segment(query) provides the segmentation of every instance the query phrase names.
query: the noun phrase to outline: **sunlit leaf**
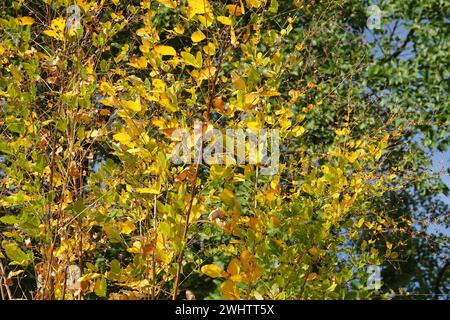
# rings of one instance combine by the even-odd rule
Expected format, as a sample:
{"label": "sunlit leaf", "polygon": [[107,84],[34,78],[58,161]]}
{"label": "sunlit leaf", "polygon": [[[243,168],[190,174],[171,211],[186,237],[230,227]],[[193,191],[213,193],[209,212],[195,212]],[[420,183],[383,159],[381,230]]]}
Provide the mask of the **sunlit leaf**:
{"label": "sunlit leaf", "polygon": [[206,37],[202,31],[198,30],[194,32],[191,36],[192,41],[195,43],[199,42],[205,39]]}
{"label": "sunlit leaf", "polygon": [[239,290],[235,283],[232,281],[228,280],[221,284],[221,291],[222,295],[225,300],[239,300],[240,298]]}
{"label": "sunlit leaf", "polygon": [[214,264],[209,264],[201,267],[201,272],[209,276],[214,278],[219,277],[223,277],[225,274],[224,270],[218,266]]}
{"label": "sunlit leaf", "polygon": [[30,25],[34,24],[34,19],[31,17],[18,17],[17,19],[16,17],[17,24],[20,25]]}
{"label": "sunlit leaf", "polygon": [[156,52],[161,55],[174,56],[176,55],[176,52],[174,48],[170,46],[164,45],[158,45],[154,47],[155,52]]}

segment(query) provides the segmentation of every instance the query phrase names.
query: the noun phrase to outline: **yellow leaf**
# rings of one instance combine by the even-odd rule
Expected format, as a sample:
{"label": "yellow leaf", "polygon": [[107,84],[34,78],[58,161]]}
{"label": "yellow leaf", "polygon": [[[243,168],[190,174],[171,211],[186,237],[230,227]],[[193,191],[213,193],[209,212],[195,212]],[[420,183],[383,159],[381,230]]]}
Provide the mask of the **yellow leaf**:
{"label": "yellow leaf", "polygon": [[247,124],[247,128],[248,128],[255,133],[259,132],[263,125],[263,123],[257,120],[253,121],[248,121]]}
{"label": "yellow leaf", "polygon": [[392,246],[392,242],[391,244],[388,240],[386,243],[386,247],[390,250],[391,250],[393,245]]}
{"label": "yellow leaf", "polygon": [[199,42],[205,39],[206,37],[202,31],[199,30],[195,32],[191,35],[191,40],[195,43]]}
{"label": "yellow leaf", "polygon": [[138,69],[145,69],[147,66],[147,60],[144,56],[137,58],[138,57],[133,57],[130,61],[129,65]]}
{"label": "yellow leaf", "polygon": [[223,16],[219,16],[218,15],[217,20],[220,22],[225,25],[227,25],[231,26],[233,23],[232,24],[232,19],[228,18],[230,17]]}
{"label": "yellow leaf", "polygon": [[228,273],[232,276],[234,276],[239,275],[240,271],[240,266],[239,261],[235,258],[233,258],[228,265],[227,270]]}
{"label": "yellow leaf", "polygon": [[45,30],[44,33],[45,34],[51,37],[58,38],[56,39],[62,40],[64,37],[64,33],[65,25],[66,23],[64,18],[60,17],[51,21],[50,29],[49,30]]}
{"label": "yellow leaf", "polygon": [[119,143],[127,145],[128,144],[131,142],[131,138],[126,132],[122,131],[122,132],[117,133],[113,135],[113,139],[119,142]]}
{"label": "yellow leaf", "polygon": [[310,254],[314,256],[318,256],[319,254],[319,250],[315,247],[311,247],[308,251]]}
{"label": "yellow leaf", "polygon": [[123,100],[121,102],[124,107],[132,111],[137,112],[141,111],[142,109],[141,103],[140,102],[140,98],[138,97],[135,101]]}
{"label": "yellow leaf", "polygon": [[159,180],[158,181],[154,186],[142,188],[136,188],[136,192],[138,193],[147,194],[159,194],[161,189],[161,184]]}
{"label": "yellow leaf", "polygon": [[175,0],[156,0],[165,6],[169,8],[176,8],[177,6],[177,1]]}
{"label": "yellow leaf", "polygon": [[230,34],[230,41],[233,47],[236,48],[238,45],[238,41],[236,36],[235,33],[234,27],[231,27]]}
{"label": "yellow leaf", "polygon": [[216,72],[216,68],[212,66],[210,67],[208,67],[201,69],[198,75],[197,80],[205,80],[210,78],[213,77]]}
{"label": "yellow leaf", "polygon": [[234,195],[232,191],[228,189],[224,189],[220,194],[219,197],[220,195],[221,200],[228,204],[232,204],[234,200]]}
{"label": "yellow leaf", "polygon": [[350,129],[346,128],[341,128],[343,129],[336,129],[335,131],[338,136],[345,136],[349,134],[350,133]]}
{"label": "yellow leaf", "polygon": [[360,218],[356,224],[356,227],[359,228],[362,226],[365,220],[364,216],[363,218]]}
{"label": "yellow leaf", "polygon": [[225,272],[218,266],[214,264],[209,264],[201,267],[201,272],[213,278],[222,277],[225,275]]}
{"label": "yellow leaf", "polygon": [[318,279],[318,275],[315,273],[313,272],[309,274],[307,278],[307,281],[312,281],[316,279],[317,277]]}
{"label": "yellow leaf", "polygon": [[253,92],[254,93],[249,93],[245,95],[244,99],[245,103],[245,106],[248,107],[258,104],[259,100],[260,100],[258,94]]}
{"label": "yellow leaf", "polygon": [[239,290],[235,283],[232,281],[231,281],[228,280],[221,284],[221,289],[222,295],[225,300],[239,300],[240,298],[239,294]]}
{"label": "yellow leaf", "polygon": [[131,253],[141,253],[142,245],[140,241],[134,241],[132,247],[128,248],[127,251]]}
{"label": "yellow leaf", "polygon": [[208,42],[208,44],[207,45],[203,47],[203,51],[208,55],[210,56],[214,55],[216,51],[216,47],[215,46],[212,42]]}
{"label": "yellow leaf", "polygon": [[139,50],[140,49],[142,53],[149,53],[150,51],[150,49],[151,45],[149,40],[147,39],[143,39],[143,44],[139,46]]}
{"label": "yellow leaf", "polygon": [[256,257],[249,251],[245,250],[241,253],[240,260],[244,270],[246,273],[246,277],[248,281],[251,281],[256,279],[260,276],[262,271],[260,267],[258,265],[256,261]]}
{"label": "yellow leaf", "polygon": [[182,34],[184,33],[184,27],[179,24],[178,23],[174,29],[173,29],[176,33],[181,35]]}
{"label": "yellow leaf", "polygon": [[226,7],[228,10],[230,15],[239,16],[241,16],[243,13],[241,7],[237,5],[231,4],[230,5],[226,5]]}
{"label": "yellow leaf", "polygon": [[116,103],[115,99],[114,98],[110,96],[111,97],[109,97],[105,99],[99,100],[99,102],[106,106],[110,106],[111,107],[115,105]]}
{"label": "yellow leaf", "polygon": [[55,31],[50,29],[51,30],[44,30],[43,33],[51,37],[59,39],[63,39],[63,37],[59,37],[61,36],[56,32]]}
{"label": "yellow leaf", "polygon": [[95,283],[94,287],[94,291],[96,295],[102,297],[106,297],[107,291],[107,283],[105,278],[98,278]]}
{"label": "yellow leaf", "polygon": [[347,159],[350,163],[354,163],[357,159],[359,155],[359,153],[355,151],[356,152],[352,152],[346,157]]}
{"label": "yellow leaf", "polygon": [[325,291],[329,292],[333,292],[335,289],[337,285],[337,283],[334,283]]}
{"label": "yellow leaf", "polygon": [[127,221],[125,222],[120,222],[119,225],[120,232],[127,235],[133,232],[136,228],[132,221]]}
{"label": "yellow leaf", "polygon": [[29,16],[25,17],[22,17],[16,18],[16,21],[18,25],[32,25],[34,23],[34,19],[32,17],[28,17]]}
{"label": "yellow leaf", "polygon": [[[146,279],[142,280],[134,281],[130,281],[123,283],[119,283],[117,284],[118,286],[127,287],[138,290],[149,286],[149,281]],[[136,297],[135,299],[137,299]]]}
{"label": "yellow leaf", "polygon": [[108,95],[109,96],[114,96],[115,94],[115,89],[107,82],[104,81],[100,83],[100,91],[104,94]]}
{"label": "yellow leaf", "polygon": [[280,122],[282,132],[284,132],[286,130],[291,127],[291,121],[289,119],[283,118],[279,120],[279,124]]}
{"label": "yellow leaf", "polygon": [[192,15],[197,14],[203,14],[211,12],[211,7],[208,1],[206,0],[188,0],[188,6]]}
{"label": "yellow leaf", "polygon": [[263,90],[261,93],[261,95],[269,97],[273,97],[280,96],[281,94],[281,93],[275,90],[267,89],[268,90]]}
{"label": "yellow leaf", "polygon": [[165,56],[163,55],[172,56],[176,56],[176,51],[173,47],[165,45],[158,45],[154,47],[155,52],[156,52],[159,54]]}
{"label": "yellow leaf", "polygon": [[295,45],[295,49],[299,51],[302,51],[303,50],[303,46],[301,42],[299,42]]}
{"label": "yellow leaf", "polygon": [[294,90],[290,90],[289,92],[289,96],[291,96],[291,100],[289,102],[290,104],[294,104],[302,94],[300,91]]}
{"label": "yellow leaf", "polygon": [[211,12],[207,15],[199,15],[197,18],[203,27],[208,28],[210,27],[214,20],[214,17],[212,13]]}
{"label": "yellow leaf", "polygon": [[247,4],[249,8],[259,8],[261,5],[261,0],[246,0]]}
{"label": "yellow leaf", "polygon": [[392,173],[388,178],[389,181],[393,181],[397,176],[396,174]]}
{"label": "yellow leaf", "polygon": [[301,126],[297,126],[292,129],[292,132],[295,137],[297,137],[301,135],[305,132],[305,128]]}

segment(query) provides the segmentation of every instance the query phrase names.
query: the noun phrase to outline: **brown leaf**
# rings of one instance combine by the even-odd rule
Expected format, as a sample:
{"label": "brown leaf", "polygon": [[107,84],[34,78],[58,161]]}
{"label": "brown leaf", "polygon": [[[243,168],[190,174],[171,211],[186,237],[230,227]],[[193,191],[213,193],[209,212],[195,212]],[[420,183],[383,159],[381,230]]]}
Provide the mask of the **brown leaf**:
{"label": "brown leaf", "polygon": [[211,212],[208,217],[208,220],[212,221],[216,219],[217,218],[223,218],[224,216],[224,211],[221,209],[219,208],[212,211]]}
{"label": "brown leaf", "polygon": [[223,97],[222,96],[215,98],[213,101],[213,105],[218,109],[223,112],[224,108],[224,106]]}
{"label": "brown leaf", "polygon": [[100,115],[103,116],[107,116],[111,115],[111,111],[108,109],[101,109],[99,112]]}
{"label": "brown leaf", "polygon": [[72,166],[69,171],[70,176],[75,177],[73,178],[78,178],[80,177],[80,173],[78,169],[74,166]]}

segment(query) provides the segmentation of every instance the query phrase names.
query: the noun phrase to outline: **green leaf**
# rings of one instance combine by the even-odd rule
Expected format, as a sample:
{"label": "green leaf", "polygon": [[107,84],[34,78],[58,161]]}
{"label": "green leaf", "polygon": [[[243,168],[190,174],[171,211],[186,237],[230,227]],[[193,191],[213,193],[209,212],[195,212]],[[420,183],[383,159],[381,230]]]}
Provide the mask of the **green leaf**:
{"label": "green leaf", "polygon": [[277,0],[271,0],[270,7],[269,6],[269,11],[273,13],[277,13],[278,11],[279,4]]}
{"label": "green leaf", "polygon": [[120,262],[116,259],[115,259],[111,261],[110,266],[110,270],[108,273],[108,278],[112,280],[117,279],[120,277],[121,269]]}
{"label": "green leaf", "polygon": [[30,256],[20,249],[16,242],[11,241],[7,241],[5,240],[1,242],[4,249],[7,257],[11,260],[12,260],[11,265],[16,265],[27,266],[31,261],[32,260]]}
{"label": "green leaf", "polygon": [[106,297],[107,289],[107,283],[106,278],[100,278],[96,280],[95,284],[94,291],[96,295],[102,297]]}
{"label": "green leaf", "polygon": [[104,231],[111,242],[112,243],[117,243],[121,241],[120,230],[119,228],[112,224],[108,224],[103,227],[103,231]]}
{"label": "green leaf", "polygon": [[19,219],[18,221],[17,217],[11,215],[7,215],[0,218],[0,222],[7,224],[14,225],[19,223]]}
{"label": "green leaf", "polygon": [[23,122],[15,120],[7,124],[7,128],[12,132],[16,133],[20,135],[23,135],[25,132],[25,127]]}

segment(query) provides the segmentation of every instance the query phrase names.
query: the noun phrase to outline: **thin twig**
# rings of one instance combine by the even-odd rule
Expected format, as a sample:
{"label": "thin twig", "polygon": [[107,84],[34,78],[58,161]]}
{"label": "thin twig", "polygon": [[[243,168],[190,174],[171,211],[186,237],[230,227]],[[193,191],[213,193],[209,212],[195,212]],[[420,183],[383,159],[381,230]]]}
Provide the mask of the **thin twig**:
{"label": "thin twig", "polygon": [[[155,295],[156,275],[156,250],[153,251],[152,260],[152,280],[153,284],[152,285],[152,299],[154,300],[155,299]],[[154,233],[155,243],[156,241],[157,243],[158,232],[158,228],[157,207],[157,196],[155,193],[154,198],[153,218],[154,226]],[[156,243],[155,244],[156,247]]]}
{"label": "thin twig", "polygon": [[197,163],[196,166],[194,178],[192,183],[193,183],[192,191],[188,209],[186,214],[186,218],[184,228],[182,240],[182,248],[178,256],[177,264],[177,268],[174,287],[173,289],[172,300],[176,300],[180,278],[181,271],[182,267],[184,252],[188,233],[189,225],[189,221],[193,203],[196,193],[197,189],[196,185],[198,176],[199,163]]}
{"label": "thin twig", "polygon": [[[6,276],[6,272],[4,267],[1,261],[0,262],[0,272],[1,276],[0,281],[0,287],[2,287],[2,283],[3,281],[7,292],[8,298],[10,300],[12,300],[12,295],[9,287],[6,281],[5,274]],[[2,290],[2,300],[3,298],[3,288]]]}

